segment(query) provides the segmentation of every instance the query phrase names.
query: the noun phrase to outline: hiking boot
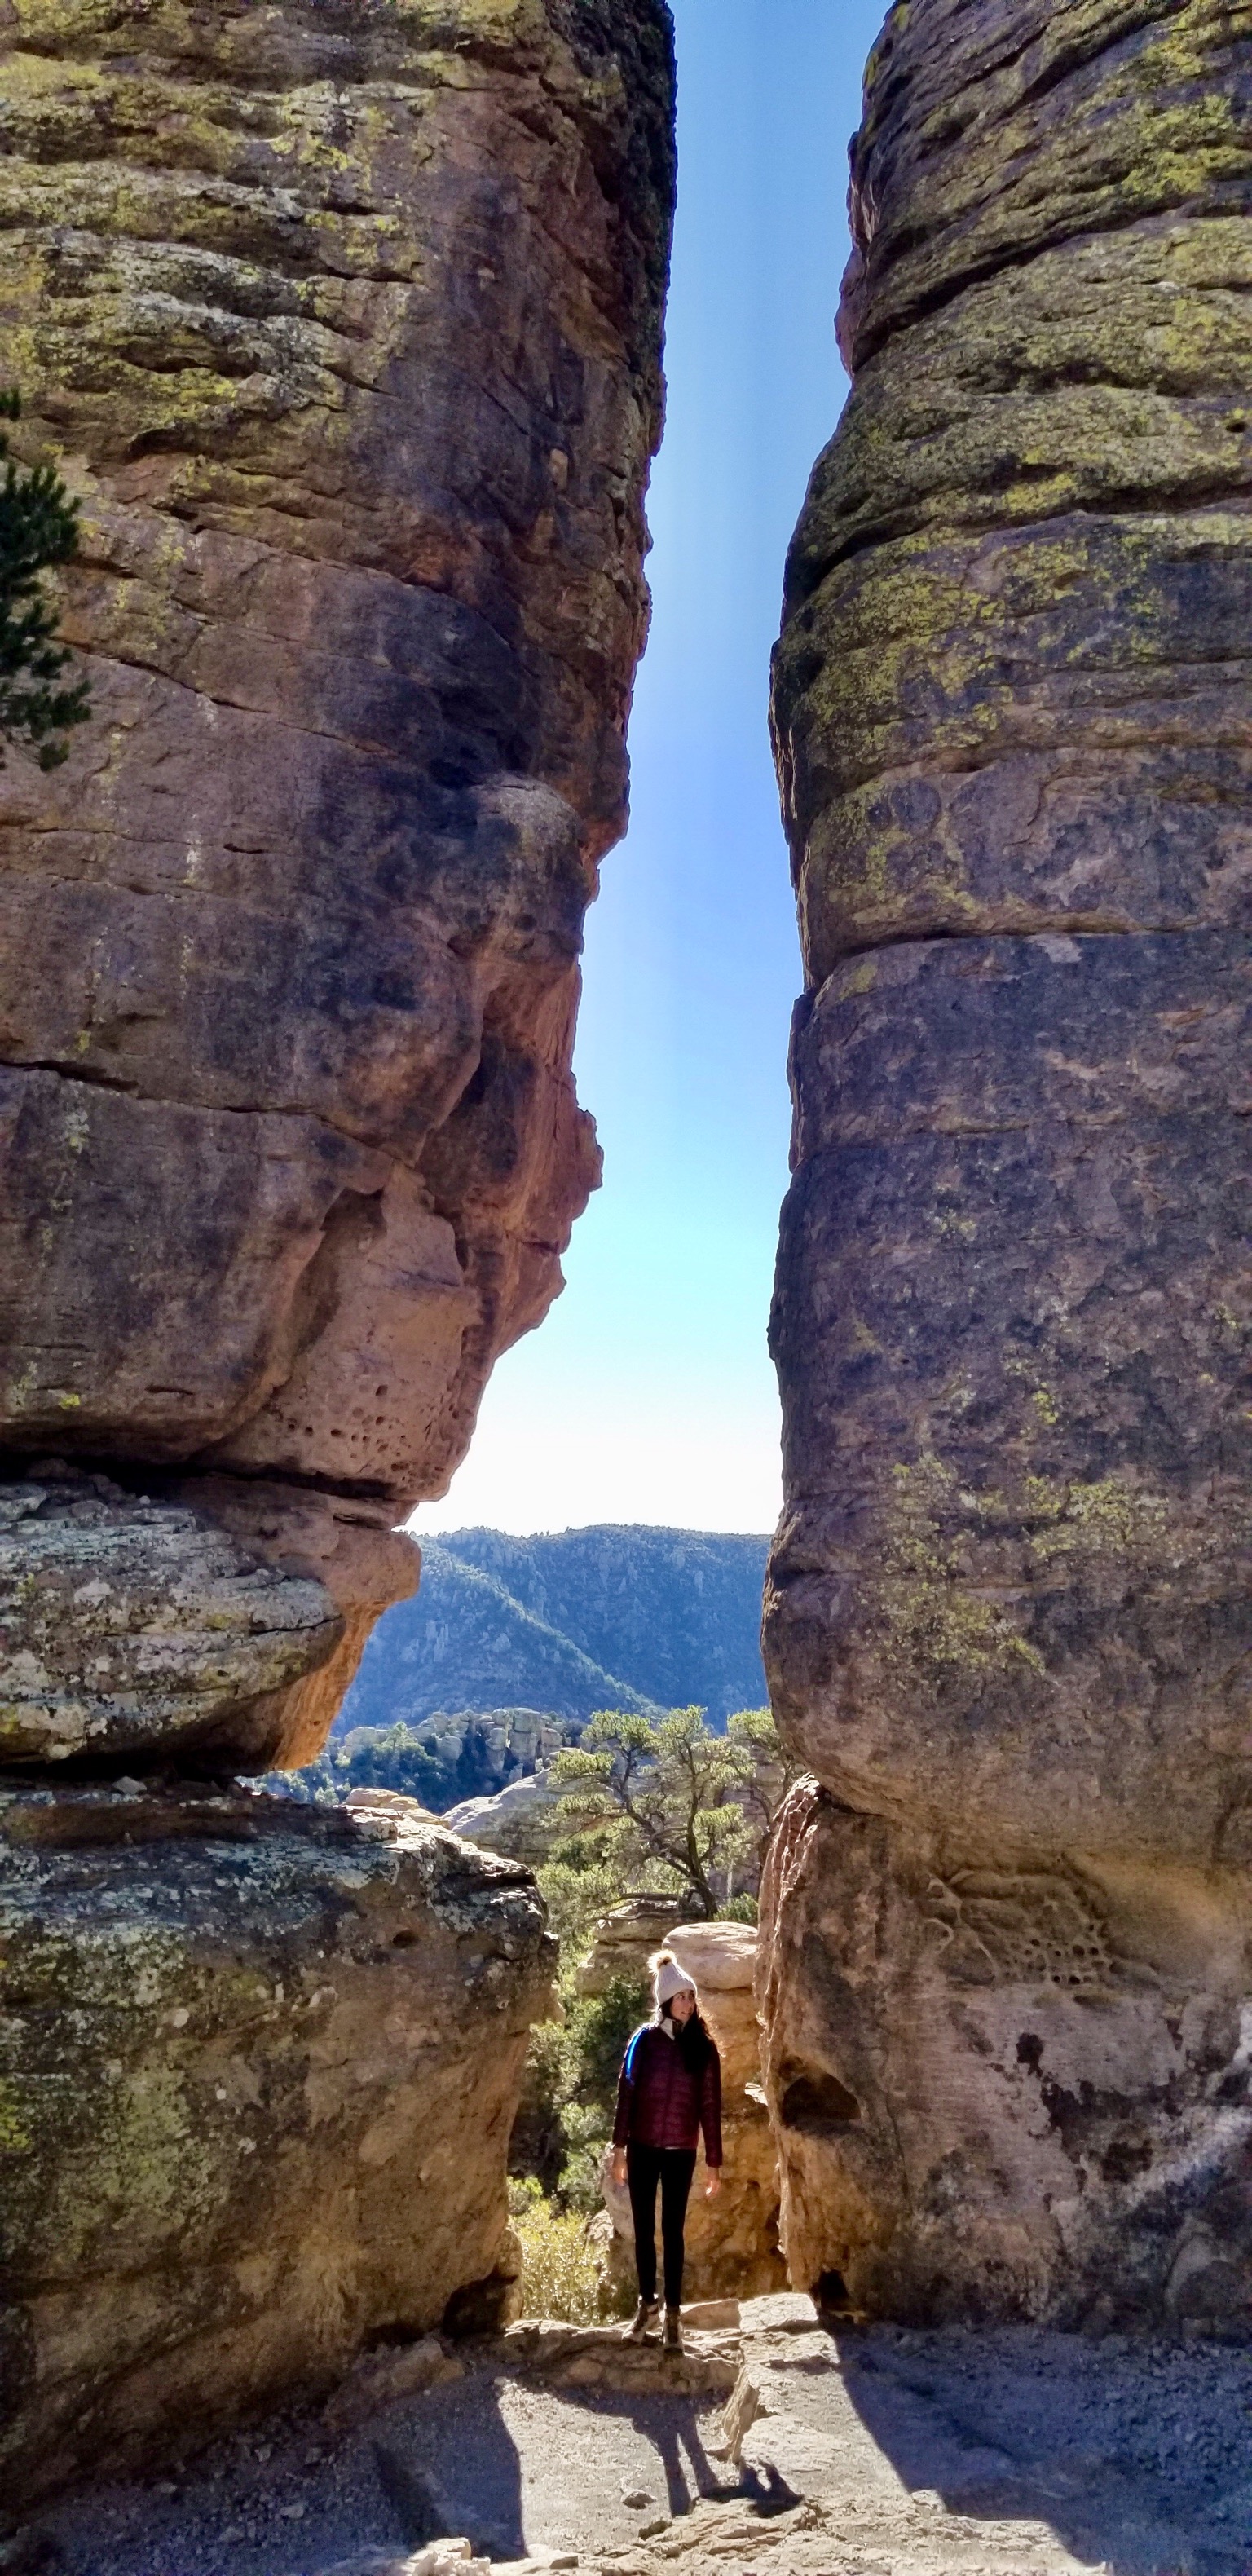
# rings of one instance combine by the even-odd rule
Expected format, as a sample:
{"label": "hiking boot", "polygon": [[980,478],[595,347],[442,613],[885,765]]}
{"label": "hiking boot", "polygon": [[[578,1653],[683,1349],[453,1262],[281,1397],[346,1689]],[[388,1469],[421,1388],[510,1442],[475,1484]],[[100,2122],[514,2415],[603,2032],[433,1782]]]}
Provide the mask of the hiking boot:
{"label": "hiking boot", "polygon": [[664,2314],[663,2345],[666,2350],[680,2351],[682,2347],[681,2312],[678,2306],[667,2306]]}
{"label": "hiking boot", "polygon": [[650,2332],[655,2333],[659,2323],[659,2309],[656,2301],[647,2301],[641,2297],[629,2330],[629,2339],[638,2343],[646,2340]]}

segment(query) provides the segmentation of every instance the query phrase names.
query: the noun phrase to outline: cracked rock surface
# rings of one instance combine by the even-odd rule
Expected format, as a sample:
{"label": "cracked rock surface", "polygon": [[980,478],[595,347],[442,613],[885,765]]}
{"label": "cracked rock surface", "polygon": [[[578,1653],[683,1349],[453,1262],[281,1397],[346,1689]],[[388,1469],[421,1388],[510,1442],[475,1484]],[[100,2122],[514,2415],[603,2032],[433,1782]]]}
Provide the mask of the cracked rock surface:
{"label": "cracked rock surface", "polygon": [[851,177],[855,243],[840,323],[854,391],[814,478],[790,559],[773,712],[806,959],[793,1045],[794,1179],[784,1217],[772,1335],[784,1396],[786,1501],[767,1591],[766,1654],[777,1712],[819,1785],[797,1793],[764,1896],[762,1946],[771,2099],[783,2151],[783,2232],[794,2274],[880,2314],[1245,2317],[1252,2302],[1246,1992],[1252,1408],[1248,1390],[1250,664],[1252,434],[1247,23],[1214,0],[920,0],[893,9],[871,61]]}
{"label": "cracked rock surface", "polygon": [[0,1488],[0,1755],[8,1764],[109,1764],[206,1748],[225,1709],[235,1744],[250,1713],[260,1742],[269,1742],[275,1704],[287,1708],[293,1683],[322,1665],[343,1631],[324,1585],[294,1578],[245,1554],[225,1533],[178,1504],[137,1501],[103,1477],[71,1477],[55,1469],[50,1476]]}
{"label": "cracked rock surface", "polygon": [[459,1464],[494,1357],[547,1311],[570,1227],[598,1176],[598,1150],[570,1078],[583,912],[626,815],[625,716],[646,626],[644,484],[661,425],[660,338],[673,186],[671,26],[662,0],[281,0],[227,0],[210,11],[44,0],[0,16],[0,376],[21,386],[23,450],[56,458],[82,505],[82,556],[64,584],[64,626],[93,684],[93,716],[53,778],[14,756],[0,775],[0,1443],[22,1454],[200,1473],[211,1518],[224,1480],[270,1487],[260,1544],[289,1572],[310,1574],[300,1495],[319,1490],[356,1514],[358,1560],[340,1610],[358,1649],[379,1606],[411,1587],[388,1529]]}
{"label": "cracked rock surface", "polygon": [[103,2456],[116,2468],[153,2469],[176,2447],[294,2387],[331,2388],[363,2341],[419,2336],[440,2325],[453,2295],[478,2278],[488,2307],[506,2313],[518,2264],[506,2224],[505,2162],[530,2022],[546,2008],[555,1951],[532,1878],[516,1865],[472,1851],[403,1801],[385,1814],[314,1810],[247,1790],[122,1784],[0,1792],[0,2147],[5,2171],[0,2288],[0,2481],[10,2514],[63,2485]]}
{"label": "cracked rock surface", "polygon": [[60,588],[61,623],[91,684],[91,716],[53,776],[14,752],[0,775],[0,2522],[101,2458],[154,2468],[184,2436],[333,2377],[372,2339],[421,2337],[455,2309],[496,2318],[514,2296],[504,2171],[529,2023],[546,2009],[550,1970],[542,1906],[529,1874],[433,1830],[407,1802],[348,1818],[249,1796],[234,1775],[309,1762],[322,1746],[375,1619],[415,1585],[417,1552],[394,1527],[460,1463],[494,1358],[545,1314],[600,1157],[570,1074],[584,909],[625,819],[627,707],[646,628],[644,485],[661,426],[660,343],[674,186],[672,24],[657,0],[0,0],[0,381],[21,393],[20,453],[55,464],[81,503],[81,554]]}

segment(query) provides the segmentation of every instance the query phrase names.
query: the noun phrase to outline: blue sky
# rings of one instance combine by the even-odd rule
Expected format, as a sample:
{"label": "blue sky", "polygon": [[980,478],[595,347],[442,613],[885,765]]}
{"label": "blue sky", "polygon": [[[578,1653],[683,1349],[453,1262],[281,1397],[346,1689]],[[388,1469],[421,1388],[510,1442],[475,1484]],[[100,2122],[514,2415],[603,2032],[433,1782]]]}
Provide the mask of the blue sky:
{"label": "blue sky", "polygon": [[601,897],[589,918],[576,1075],[606,1151],[605,1183],[578,1226],[565,1266],[568,1286],[544,1325],[497,1365],[472,1448],[446,1499],[416,1514],[417,1532],[482,1522],[520,1532],[619,1520],[750,1531],[771,1528],[779,1506],[777,1395],[765,1343],[779,1205],[787,1183],[786,1042],[799,971],[794,915],[767,732],[768,661],[777,626],[784,554],[813,461],[833,429],[845,391],[832,322],[846,253],[847,140],[858,120],[862,69],[885,0],[678,0],[680,202],[668,331],[669,425],[651,491],[653,626],[632,718],[632,823],[628,840],[606,861]]}

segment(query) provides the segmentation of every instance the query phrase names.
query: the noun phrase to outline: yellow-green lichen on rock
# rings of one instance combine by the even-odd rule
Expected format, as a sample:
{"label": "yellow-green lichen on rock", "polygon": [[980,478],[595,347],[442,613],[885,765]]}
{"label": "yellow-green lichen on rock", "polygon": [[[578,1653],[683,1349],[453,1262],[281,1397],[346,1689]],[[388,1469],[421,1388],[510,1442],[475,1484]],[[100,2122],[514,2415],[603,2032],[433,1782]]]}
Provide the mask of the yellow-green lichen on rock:
{"label": "yellow-green lichen on rock", "polygon": [[[773,2088],[792,2269],[841,2276],[855,2305],[929,2314],[1182,2315],[1186,2231],[1216,2228],[1252,2126],[1236,2004],[1248,1929],[1240,1869],[1252,1793],[1248,1550],[1252,1516],[1246,1219],[1252,1175],[1246,1112],[1252,870],[1251,223],[1248,205],[1252,8],[1192,0],[917,0],[893,10],[871,62],[852,170],[853,251],[840,322],[853,392],[814,477],[789,561],[772,709],[807,975],[793,1038],[794,1178],[784,1214],[772,1332],[784,1403],[785,1505],[766,1596],[767,1663],[779,1719],[821,1786],[799,1794],[769,1891]],[[1106,2051],[1060,1976],[1041,2005],[1027,1937],[1002,1950],[932,1889],[976,1888],[986,1930],[997,1873],[1023,1926],[1082,1907],[1100,1927]],[[1185,2313],[1252,2316],[1252,2233],[1240,2219]],[[785,2104],[838,2081],[863,2109],[820,2148]],[[1231,2111],[1228,2135],[1202,2111],[1206,2085]],[[992,1997],[976,2029],[966,2006],[970,1976]]]}
{"label": "yellow-green lichen on rock", "polygon": [[328,2386],[371,2330],[438,2328],[455,2293],[497,2274],[490,2297],[507,2314],[510,2284],[504,2166],[529,2022],[546,2008],[553,1950],[534,1883],[523,1869],[469,1849],[402,1800],[374,1817],[327,1813],[237,1790],[154,1791],[122,1785],[0,1794],[0,2267],[7,2362],[0,2449],[7,2509],[14,2512],[102,2455],[144,2467],[289,2388]]}
{"label": "yellow-green lichen on rock", "polygon": [[545,1315],[600,1157],[571,1076],[584,912],[626,817],[626,719],[647,622],[645,484],[662,423],[661,338],[674,191],[674,29],[662,0],[10,0],[0,11],[0,385],[21,395],[14,449],[55,466],[80,506],[81,545],[56,594],[62,630],[91,685],[91,714],[54,775],[6,747],[0,797],[0,2523],[102,2461],[152,2469],[258,2406],[329,2385],[371,2335],[421,2335],[454,2311],[490,2323],[514,2296],[504,2171],[530,2021],[548,2008],[549,1951],[535,1883],[406,1812],[354,1817],[251,1796],[238,1780],[318,1753],[380,1612],[414,1588],[419,1558],[401,1525],[463,1457],[495,1356]]}
{"label": "yellow-green lichen on rock", "polygon": [[[646,626],[644,486],[661,425],[660,335],[673,199],[673,46],[665,0],[410,0],[231,0],[221,8],[30,0],[0,25],[0,381],[20,389],[22,451],[55,459],[81,505],[81,554],[61,585],[65,632],[91,673],[93,717],[53,779],[12,758],[0,774],[0,1079],[7,1225],[0,1237],[0,1438],[16,1451],[263,1480],[278,1490],[334,1496],[378,1536],[365,1587],[335,1598],[356,1641],[404,1580],[393,1528],[463,1455],[494,1354],[541,1318],[559,1285],[559,1255],[599,1167],[570,1073],[583,916],[603,857],[625,825],[625,716]],[[313,1570],[275,1531],[268,1544],[283,1573]]]}

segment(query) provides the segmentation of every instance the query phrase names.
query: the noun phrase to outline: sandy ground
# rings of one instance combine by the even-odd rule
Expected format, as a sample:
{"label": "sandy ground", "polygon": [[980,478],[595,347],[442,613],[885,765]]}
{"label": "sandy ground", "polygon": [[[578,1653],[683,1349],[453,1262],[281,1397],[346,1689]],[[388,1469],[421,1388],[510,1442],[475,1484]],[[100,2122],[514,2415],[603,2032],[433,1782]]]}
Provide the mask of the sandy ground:
{"label": "sandy ground", "polygon": [[40,2518],[67,2576],[315,2576],[372,2544],[402,2556],[429,2536],[432,2498],[447,2527],[499,2562],[547,2551],[614,2576],[770,2568],[776,2576],[1059,2576],[1096,2567],[1113,2576],[1252,2576],[1252,2346],[1083,2339],[1022,2329],[962,2334],[870,2330],[751,2335],[742,2346],[751,2421],[739,2460],[724,2457],[722,2402],[668,2392],[659,2354],[654,2384],[631,2391],[557,2388],[486,2353],[459,2380],[389,2408],[351,2436],[331,2441],[316,2415],[276,2420],[201,2457],[180,2481],[149,2487],[104,2486]]}

